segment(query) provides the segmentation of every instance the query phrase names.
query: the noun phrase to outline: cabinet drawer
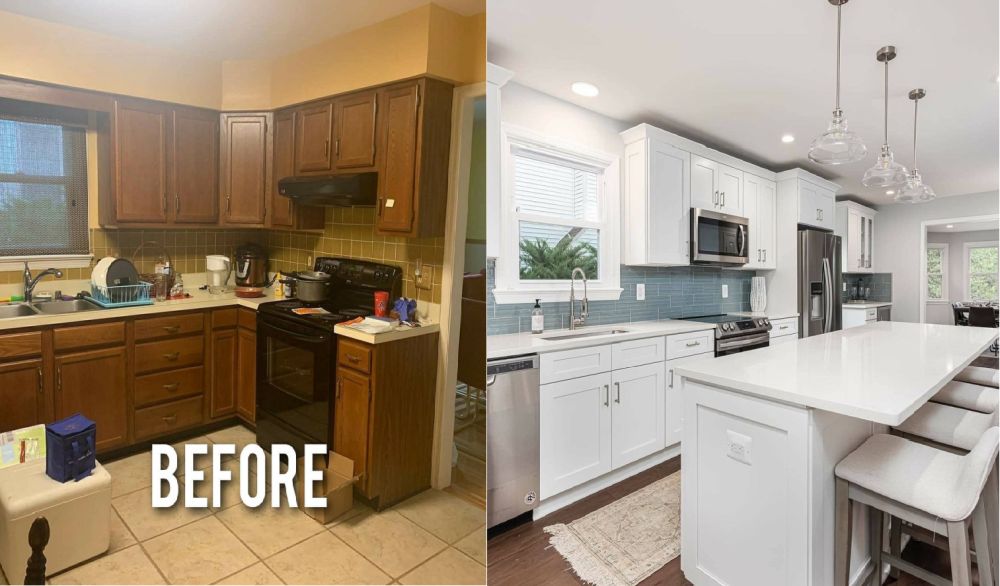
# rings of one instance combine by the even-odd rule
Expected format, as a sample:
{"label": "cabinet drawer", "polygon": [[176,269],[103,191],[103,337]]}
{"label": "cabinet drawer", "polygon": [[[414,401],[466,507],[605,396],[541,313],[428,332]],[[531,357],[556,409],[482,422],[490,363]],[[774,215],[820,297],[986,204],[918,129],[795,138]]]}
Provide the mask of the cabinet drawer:
{"label": "cabinet drawer", "polygon": [[540,383],[543,384],[586,376],[611,371],[611,345],[598,346],[541,354],[540,359]]}
{"label": "cabinet drawer", "polygon": [[204,370],[203,366],[198,366],[137,377],[135,378],[134,395],[135,405],[139,407],[167,400],[203,393],[204,387]]}
{"label": "cabinet drawer", "polygon": [[135,440],[140,441],[164,435],[199,424],[203,421],[202,408],[202,396],[197,396],[156,406],[136,410],[134,416]]}
{"label": "cabinet drawer", "polygon": [[39,331],[21,333],[4,335],[0,336],[0,359],[4,359],[30,356],[41,355],[42,349],[41,332]]}
{"label": "cabinet drawer", "polygon": [[662,362],[665,358],[665,339],[662,335],[658,337],[616,343],[611,346],[612,352],[611,364],[614,370],[625,368],[658,362]]}
{"label": "cabinet drawer", "polygon": [[177,368],[202,364],[204,343],[203,336],[199,335],[135,345],[135,370],[137,374],[170,368]]}
{"label": "cabinet drawer", "polygon": [[240,308],[238,311],[237,319],[239,327],[248,329],[256,332],[256,312],[248,309]]}
{"label": "cabinet drawer", "polygon": [[212,312],[211,317],[211,322],[212,328],[235,327],[237,324],[237,308],[228,308],[226,309],[219,309]]}
{"label": "cabinet drawer", "polygon": [[371,358],[372,348],[368,345],[343,338],[338,339],[338,365],[348,367],[364,373],[371,373]]}
{"label": "cabinet drawer", "polygon": [[65,350],[95,346],[118,344],[123,344],[125,340],[124,321],[61,328],[54,329],[54,347],[56,352]]}
{"label": "cabinet drawer", "polygon": [[671,335],[666,337],[666,359],[672,359],[679,358],[709,352],[714,352],[714,330],[706,330],[702,331]]}
{"label": "cabinet drawer", "polygon": [[873,308],[869,309],[866,309],[866,321],[872,321],[877,319],[877,308]]}
{"label": "cabinet drawer", "polygon": [[798,331],[798,317],[793,317],[791,318],[785,318],[771,321],[772,328],[770,332],[770,337],[773,338],[792,335],[797,335]]}
{"label": "cabinet drawer", "polygon": [[203,313],[190,313],[153,318],[140,319],[135,321],[135,340],[139,341],[163,337],[199,333],[203,332],[204,318]]}

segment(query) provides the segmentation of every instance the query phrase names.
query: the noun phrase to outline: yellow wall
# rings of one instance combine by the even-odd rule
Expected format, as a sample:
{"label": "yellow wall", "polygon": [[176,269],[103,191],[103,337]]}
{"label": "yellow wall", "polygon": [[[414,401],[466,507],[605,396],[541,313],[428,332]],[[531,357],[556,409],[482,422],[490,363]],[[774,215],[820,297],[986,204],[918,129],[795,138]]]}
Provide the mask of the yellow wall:
{"label": "yellow wall", "polygon": [[271,108],[272,61],[268,60],[227,60],[222,63],[222,110],[259,110]]}
{"label": "yellow wall", "polygon": [[462,85],[484,81],[486,68],[486,14],[482,13],[465,17],[433,4],[430,7],[430,17],[428,35],[427,73]]}
{"label": "yellow wall", "polygon": [[63,85],[214,108],[218,108],[221,101],[221,64],[217,61],[202,59],[96,32],[0,11],[0,74]]}

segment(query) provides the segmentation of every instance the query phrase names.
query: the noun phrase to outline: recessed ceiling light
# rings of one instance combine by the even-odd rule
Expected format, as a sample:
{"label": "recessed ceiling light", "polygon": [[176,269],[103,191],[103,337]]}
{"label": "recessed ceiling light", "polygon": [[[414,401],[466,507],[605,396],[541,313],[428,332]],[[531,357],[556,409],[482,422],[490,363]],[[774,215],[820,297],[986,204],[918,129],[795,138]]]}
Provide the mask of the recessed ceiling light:
{"label": "recessed ceiling light", "polygon": [[781,137],[781,141],[784,143],[790,143],[794,142],[795,138],[793,135],[789,134],[785,134]]}
{"label": "recessed ceiling light", "polygon": [[893,195],[895,195],[895,190],[887,190],[885,193],[890,196]]}
{"label": "recessed ceiling light", "polygon": [[593,84],[586,82],[576,82],[572,84],[571,88],[573,92],[579,95],[587,97],[596,97],[599,93],[599,89]]}
{"label": "recessed ceiling light", "polygon": [[946,228],[950,229],[954,228],[954,225],[950,224],[949,224],[945,226],[947,227]]}

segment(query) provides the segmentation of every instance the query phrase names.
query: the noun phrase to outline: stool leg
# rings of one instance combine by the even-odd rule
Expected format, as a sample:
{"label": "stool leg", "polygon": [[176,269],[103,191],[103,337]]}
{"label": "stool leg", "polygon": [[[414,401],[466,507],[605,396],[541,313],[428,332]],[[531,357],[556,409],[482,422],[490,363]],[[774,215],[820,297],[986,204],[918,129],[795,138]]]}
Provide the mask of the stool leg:
{"label": "stool leg", "polygon": [[[898,559],[901,555],[902,519],[890,516],[890,553]],[[899,579],[899,569],[894,566],[890,566],[890,570],[889,575],[895,579]]]}
{"label": "stool leg", "polygon": [[[990,553],[1000,551],[998,532],[1000,532],[1000,502],[1000,482],[998,482],[998,464],[994,464],[993,469],[988,477],[984,490],[982,499],[987,523],[987,535]],[[994,578],[1000,580],[1000,569],[998,569],[998,555],[992,555],[991,560],[991,568]]]}
{"label": "stool leg", "polygon": [[993,586],[992,561],[996,554],[988,544],[987,518],[983,501],[984,500],[980,500],[973,513],[973,536],[977,557],[977,564],[980,586]]}
{"label": "stool leg", "polygon": [[845,480],[837,478],[835,496],[835,549],[834,572],[834,586],[848,586],[850,570],[850,558],[852,531],[852,513],[853,503],[849,497],[849,483]]}
{"label": "stool leg", "polygon": [[971,559],[968,536],[968,527],[964,521],[949,522],[947,531],[948,535],[953,586],[971,586]]}
{"label": "stool leg", "polygon": [[871,586],[881,586],[882,571],[883,525],[883,512],[879,509],[869,506],[870,544],[870,555],[873,565],[873,569],[870,580]]}

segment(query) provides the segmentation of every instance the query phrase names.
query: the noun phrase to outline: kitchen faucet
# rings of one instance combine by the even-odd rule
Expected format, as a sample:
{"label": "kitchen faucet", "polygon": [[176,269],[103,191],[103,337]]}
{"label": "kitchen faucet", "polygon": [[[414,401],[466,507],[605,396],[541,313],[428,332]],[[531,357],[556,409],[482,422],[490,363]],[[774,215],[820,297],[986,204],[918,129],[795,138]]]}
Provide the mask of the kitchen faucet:
{"label": "kitchen faucet", "polygon": [[[576,267],[572,270],[571,277],[570,304],[570,318],[569,329],[573,330],[580,326],[584,325],[588,314],[587,281],[586,275],[582,268]],[[575,281],[578,272],[583,282],[583,297],[581,301],[581,311],[578,317],[575,311],[576,302],[575,295]]]}
{"label": "kitchen faucet", "polygon": [[62,271],[52,268],[46,269],[33,278],[32,277],[27,261],[25,262],[23,275],[24,279],[24,293],[25,303],[32,304],[33,291],[38,282],[44,277],[48,275],[53,275],[57,278],[62,278],[63,274]]}

